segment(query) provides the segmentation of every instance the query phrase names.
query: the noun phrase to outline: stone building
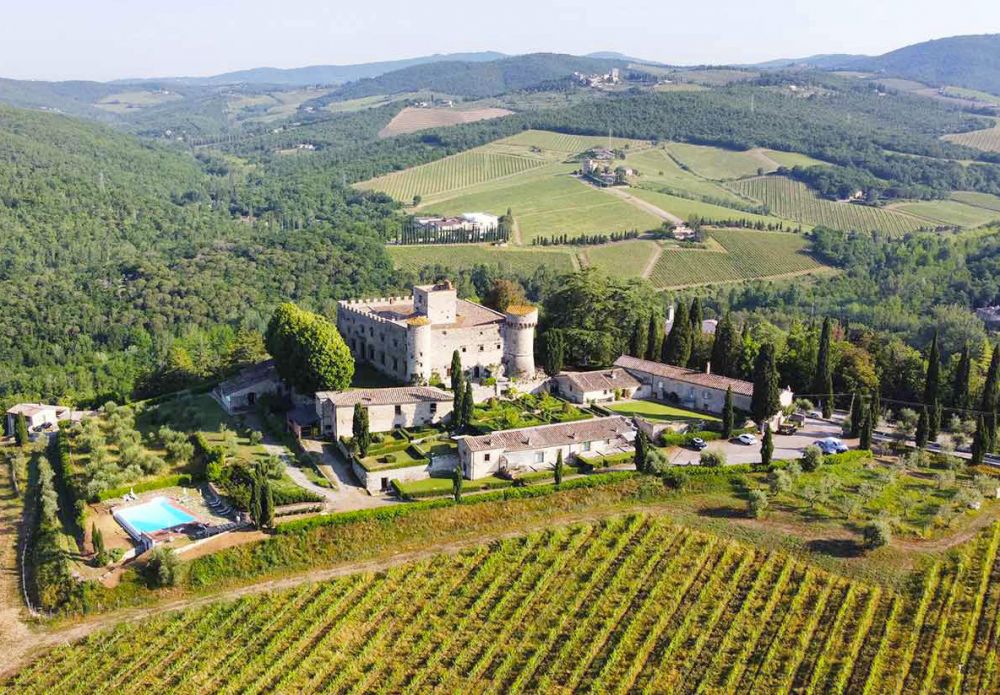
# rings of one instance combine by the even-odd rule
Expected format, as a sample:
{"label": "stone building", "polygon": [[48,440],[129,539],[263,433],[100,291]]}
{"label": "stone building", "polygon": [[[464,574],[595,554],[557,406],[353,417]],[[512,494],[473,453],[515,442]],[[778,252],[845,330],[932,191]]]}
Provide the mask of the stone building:
{"label": "stone building", "polygon": [[626,418],[620,415],[586,420],[501,431],[479,436],[464,437],[458,440],[459,459],[463,474],[468,479],[479,479],[502,471],[509,472],[537,471],[554,467],[560,450],[566,463],[579,454],[598,455],[622,453],[632,450],[635,434],[634,425]]}
{"label": "stone building", "polygon": [[368,412],[370,432],[388,432],[398,427],[403,428],[419,427],[438,424],[446,420],[453,410],[453,395],[449,392],[432,387],[415,386],[409,387],[366,389],[358,389],[339,392],[316,392],[315,408],[319,421],[321,434],[336,440],[343,436],[352,436],[354,406],[360,403]]}
{"label": "stone building", "polygon": [[492,376],[534,376],[534,334],[538,319],[537,308],[524,306],[511,306],[505,314],[459,298],[452,284],[446,281],[433,285],[414,286],[412,296],[340,301],[338,309],[337,326],[356,359],[403,383],[417,384],[428,383],[435,376],[443,381],[448,381],[453,351],[459,350],[466,375],[476,379]]}
{"label": "stone building", "polygon": [[572,402],[581,404],[613,401],[619,398],[632,398],[641,386],[640,382],[623,369],[615,368],[586,372],[563,372],[554,377],[556,388],[552,390],[561,397]]}

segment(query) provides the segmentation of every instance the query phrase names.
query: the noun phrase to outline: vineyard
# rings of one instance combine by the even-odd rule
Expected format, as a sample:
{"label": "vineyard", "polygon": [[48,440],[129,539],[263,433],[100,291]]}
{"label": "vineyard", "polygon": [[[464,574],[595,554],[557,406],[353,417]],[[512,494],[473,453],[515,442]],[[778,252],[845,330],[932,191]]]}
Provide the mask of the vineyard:
{"label": "vineyard", "polygon": [[905,593],[831,574],[785,555],[682,528],[644,515],[629,515],[597,524],[562,527],[372,574],[360,574],[284,592],[258,595],[132,622],[49,652],[4,683],[7,692],[368,692],[702,692],[996,692],[1000,594],[1000,527],[996,525],[932,567]]}
{"label": "vineyard", "polygon": [[1000,212],[964,203],[957,200],[933,200],[908,203],[893,208],[928,220],[933,225],[952,225],[971,228],[981,226],[1000,217]]}
{"label": "vineyard", "polygon": [[557,272],[571,272],[574,268],[574,252],[564,248],[543,249],[520,249],[516,248],[472,245],[463,244],[458,246],[437,245],[425,246],[389,246],[387,249],[397,268],[416,272],[426,266],[438,265],[451,269],[467,269],[479,264],[496,265],[507,271],[529,275],[539,267],[546,266]]}
{"label": "vineyard", "polygon": [[[538,130],[528,130],[499,141],[493,144],[503,144],[525,148],[539,148],[543,153],[550,152],[559,153],[564,156],[580,154],[594,147],[609,147],[609,138],[600,136],[586,136],[574,135]],[[621,138],[610,138],[610,146],[615,149],[626,148],[634,150],[649,146],[646,142]]]}
{"label": "vineyard", "polygon": [[712,237],[722,245],[726,252],[706,250],[664,250],[653,269],[649,278],[655,286],[663,288],[707,283],[743,280],[818,270],[824,267],[806,253],[806,240],[802,237],[791,233],[738,230],[719,230],[711,232]]}
{"label": "vineyard", "polygon": [[797,227],[810,228],[810,225],[802,225],[771,215],[761,215],[742,211],[737,209],[676,196],[643,188],[630,188],[628,193],[634,196],[652,204],[685,220],[695,216],[711,221],[733,221],[738,220],[772,226],[791,228]]}
{"label": "vineyard", "polygon": [[525,172],[545,164],[542,158],[493,152],[485,148],[477,148],[420,166],[393,173],[359,184],[358,188],[383,192],[400,201],[411,202],[416,194],[425,198],[440,193],[454,191],[481,183]]}
{"label": "vineyard", "polygon": [[733,190],[742,195],[767,204],[774,215],[812,225],[824,225],[832,228],[850,231],[882,231],[890,234],[899,235],[925,227],[934,225],[930,222],[904,213],[861,205],[834,202],[818,198],[804,184],[782,177],[769,176],[748,178],[728,184]]}
{"label": "vineyard", "polygon": [[962,145],[989,152],[1000,152],[1000,124],[992,128],[978,130],[957,134],[948,135],[943,139]]}
{"label": "vineyard", "polygon": [[951,194],[952,199],[972,206],[1000,212],[1000,197],[985,193],[971,192],[956,192]]}
{"label": "vineyard", "polygon": [[706,178],[717,180],[734,179],[758,174],[760,170],[770,172],[777,168],[776,164],[759,150],[736,151],[715,147],[670,142],[669,149],[670,154],[689,169]]}

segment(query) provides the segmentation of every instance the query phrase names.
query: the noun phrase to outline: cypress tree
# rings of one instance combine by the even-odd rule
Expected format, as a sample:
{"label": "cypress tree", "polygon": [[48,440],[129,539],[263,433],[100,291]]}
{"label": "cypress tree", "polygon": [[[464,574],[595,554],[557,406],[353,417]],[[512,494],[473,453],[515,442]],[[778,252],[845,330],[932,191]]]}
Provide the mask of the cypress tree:
{"label": "cypress tree", "polygon": [[943,420],[943,409],[940,400],[935,400],[932,407],[929,412],[928,433],[928,440],[932,443],[936,442],[940,431]]}
{"label": "cypress tree", "polygon": [[770,425],[765,423],[761,447],[761,464],[764,468],[770,466],[774,450],[773,437]]}
{"label": "cypress tree", "polygon": [[722,416],[722,438],[727,439],[732,437],[735,421],[735,416],[732,398],[732,387],[727,387]]}
{"label": "cypress tree", "polygon": [[873,408],[867,408],[860,433],[859,448],[863,450],[871,450],[875,416]]}
{"label": "cypress tree", "polygon": [[736,333],[731,314],[727,312],[718,325],[715,335],[710,359],[713,372],[725,376],[733,376],[736,347]]}
{"label": "cypress tree", "polygon": [[658,360],[661,353],[663,341],[663,323],[662,318],[653,312],[650,317],[648,328],[646,359],[653,360]]}
{"label": "cypress tree", "polygon": [[950,404],[957,409],[965,410],[969,407],[971,372],[971,356],[967,343],[963,348],[952,379]]}
{"label": "cypress tree", "polygon": [[259,527],[269,527],[273,525],[274,515],[274,507],[275,507],[272,487],[271,482],[263,472],[261,476],[260,495],[261,510]]}
{"label": "cypress tree", "polygon": [[250,474],[250,507],[249,512],[252,520],[257,528],[261,528],[262,522],[263,503],[260,476],[256,470]]}
{"label": "cypress tree", "polygon": [[15,431],[14,433],[16,444],[21,447],[27,446],[30,442],[30,438],[27,425],[27,421],[23,413],[19,413],[16,418],[15,423]]}
{"label": "cypress tree", "polygon": [[646,321],[641,318],[637,318],[633,326],[631,341],[631,354],[641,360],[646,354],[648,345],[648,326]]}
{"label": "cypress tree", "polygon": [[561,331],[557,329],[549,329],[545,334],[545,345],[546,349],[545,358],[545,371],[550,376],[554,376],[562,371],[564,363],[565,340]]}
{"label": "cypress tree", "polygon": [[998,397],[998,379],[1000,379],[1000,346],[994,345],[990,363],[983,389],[980,402],[980,410],[984,420],[983,438],[985,451],[992,451],[995,447],[996,416]]}
{"label": "cypress tree", "polygon": [[981,465],[984,461],[985,454],[988,448],[986,433],[986,423],[981,413],[977,419],[977,424],[975,433],[973,438],[970,465]]}
{"label": "cypress tree", "polygon": [[371,443],[371,437],[367,410],[360,403],[356,403],[353,412],[352,431],[354,442],[362,458],[366,456]]}
{"label": "cypress tree", "polygon": [[640,472],[646,472],[648,442],[645,433],[640,430],[637,434],[635,442],[634,455],[634,462],[636,470]]}
{"label": "cypress tree", "polygon": [[927,406],[924,405],[919,414],[918,422],[915,437],[915,443],[918,448],[922,449],[927,446],[930,429],[930,420]]}
{"label": "cypress tree", "polygon": [[938,333],[935,331],[928,354],[928,363],[925,377],[924,404],[928,406],[932,406],[939,400],[940,380],[940,358],[938,344]]}
{"label": "cypress tree", "polygon": [[471,382],[466,382],[466,387],[465,394],[462,401],[462,425],[464,429],[470,427],[473,420],[474,410],[474,400]]}
{"label": "cypress tree", "polygon": [[812,387],[813,394],[823,395],[822,409],[824,418],[829,418],[832,414],[832,405],[827,403],[832,392],[832,384],[830,358],[830,349],[832,326],[830,318],[826,317],[823,321],[818,347],[817,358]]}
{"label": "cypress tree", "polygon": [[455,502],[458,503],[461,501],[463,484],[463,477],[461,467],[460,465],[456,465],[452,475],[453,489],[453,497]]}
{"label": "cypress tree", "polygon": [[556,488],[561,485],[563,474],[563,465],[564,467],[562,448],[557,452],[557,457],[554,469],[554,481]]}
{"label": "cypress tree", "polygon": [[692,349],[692,335],[687,306],[683,303],[679,303],[676,312],[675,319],[670,332],[664,344],[663,353],[663,362],[682,367],[687,365]]}
{"label": "cypress tree", "polygon": [[463,422],[464,412],[464,401],[465,393],[464,389],[459,389],[454,392],[453,397],[453,405],[451,421],[453,431],[461,431],[464,427],[466,423]]}
{"label": "cypress tree", "polygon": [[832,373],[826,373],[826,386],[825,393],[826,395],[823,401],[822,414],[824,419],[831,419],[833,414],[834,400],[833,384]]}
{"label": "cypress tree", "polygon": [[451,373],[450,377],[451,385],[451,390],[456,393],[460,392],[464,387],[464,373],[459,352],[456,348],[453,352],[451,363]]}
{"label": "cypress tree", "polygon": [[862,421],[864,414],[864,403],[861,393],[856,393],[852,401],[849,435],[852,438],[859,438],[862,425]]}
{"label": "cypress tree", "polygon": [[775,348],[772,343],[763,343],[754,365],[754,386],[751,404],[751,413],[756,423],[761,426],[771,418],[780,408],[779,376],[776,367]]}
{"label": "cypress tree", "polygon": [[704,317],[700,298],[696,296],[692,301],[689,312],[689,318],[693,331],[694,335],[700,334]]}

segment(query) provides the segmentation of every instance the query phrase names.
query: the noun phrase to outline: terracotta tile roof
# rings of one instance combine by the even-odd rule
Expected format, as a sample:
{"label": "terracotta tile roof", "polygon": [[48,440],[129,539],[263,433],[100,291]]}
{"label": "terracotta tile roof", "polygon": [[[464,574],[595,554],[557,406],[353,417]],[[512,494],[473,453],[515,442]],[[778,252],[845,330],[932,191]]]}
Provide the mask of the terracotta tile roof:
{"label": "terracotta tile roof", "polygon": [[493,450],[518,451],[567,445],[622,437],[633,429],[628,419],[621,416],[611,416],[567,423],[561,423],[494,432],[489,434],[459,439],[460,446],[465,446],[472,451]]}
{"label": "terracotta tile roof", "polygon": [[570,383],[575,389],[583,392],[604,391],[613,391],[617,389],[636,389],[642,384],[622,368],[585,372],[562,372],[556,378]]}
{"label": "terracotta tile roof", "polygon": [[44,404],[24,403],[20,403],[9,408],[6,413],[12,415],[23,415],[26,417],[31,417],[39,413],[52,410],[55,410],[57,414],[68,409],[63,406],[59,406]]}
{"label": "terracotta tile roof", "polygon": [[348,406],[352,407],[358,403],[367,406],[406,404],[426,402],[445,402],[452,401],[453,397],[451,393],[434,387],[414,386],[410,387],[401,387],[360,389],[337,392],[316,392],[317,400],[328,401],[336,407]]}
{"label": "terracotta tile roof", "polygon": [[724,391],[731,386],[734,394],[753,396],[753,383],[716,374],[709,374],[695,370],[660,363],[623,355],[615,361],[615,366],[623,368],[632,372],[642,372],[684,383],[695,385],[700,387]]}

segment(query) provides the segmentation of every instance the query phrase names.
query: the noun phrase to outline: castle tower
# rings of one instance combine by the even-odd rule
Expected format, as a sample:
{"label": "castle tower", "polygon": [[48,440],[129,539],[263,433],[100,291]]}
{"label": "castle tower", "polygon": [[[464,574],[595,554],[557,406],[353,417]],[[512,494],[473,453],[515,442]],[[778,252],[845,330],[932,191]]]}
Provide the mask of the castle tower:
{"label": "castle tower", "polygon": [[512,305],[506,310],[504,328],[504,365],[506,375],[512,377],[533,377],[536,373],[534,358],[534,335],[538,320],[538,311],[535,307],[524,305]]}
{"label": "castle tower", "polygon": [[430,364],[431,366],[430,356],[432,331],[431,322],[426,316],[417,316],[407,321],[406,340],[406,373],[410,382],[425,383],[429,381],[431,374]]}

